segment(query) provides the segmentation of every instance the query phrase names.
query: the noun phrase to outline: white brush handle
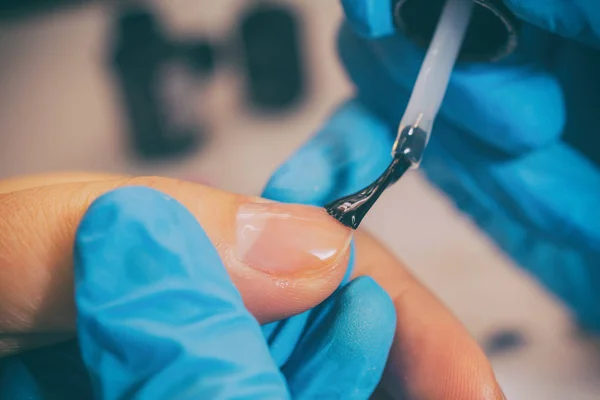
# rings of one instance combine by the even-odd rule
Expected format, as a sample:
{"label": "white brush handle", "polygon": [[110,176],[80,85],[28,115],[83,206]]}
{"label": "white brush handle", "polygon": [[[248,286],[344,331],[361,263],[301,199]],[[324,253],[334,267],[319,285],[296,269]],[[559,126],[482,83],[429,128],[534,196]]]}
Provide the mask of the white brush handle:
{"label": "white brush handle", "polygon": [[444,97],[451,73],[457,58],[468,27],[474,5],[473,0],[447,0],[442,12],[433,38],[426,54],[406,109],[400,124],[398,134],[398,140],[406,126],[417,126],[427,134],[426,142],[428,142],[432,127]]}

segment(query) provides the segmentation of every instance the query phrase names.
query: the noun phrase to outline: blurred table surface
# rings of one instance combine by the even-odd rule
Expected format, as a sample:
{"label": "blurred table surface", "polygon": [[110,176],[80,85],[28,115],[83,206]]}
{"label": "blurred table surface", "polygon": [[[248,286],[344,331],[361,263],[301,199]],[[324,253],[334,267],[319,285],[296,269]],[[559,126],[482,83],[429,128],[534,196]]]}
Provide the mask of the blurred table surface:
{"label": "blurred table surface", "polygon": [[[286,1],[302,16],[304,29],[303,37],[309,72],[310,97],[300,108],[276,119],[254,115],[239,102],[240,80],[233,65],[221,68],[203,95],[202,106],[211,116],[211,136],[209,144],[195,155],[167,163],[141,164],[132,160],[124,149],[125,134],[120,107],[105,57],[111,19],[107,3],[99,3],[0,25],[0,178],[21,174],[61,170],[88,170],[207,179],[218,187],[242,193],[257,194],[276,167],[313,133],[338,104],[353,93],[336,57],[334,36],[343,14],[337,1]],[[448,200],[417,173],[413,173],[385,194],[366,221],[367,227],[385,242],[463,321],[475,338],[483,342],[500,330],[518,331],[527,340],[523,346],[491,357],[499,379],[509,399],[580,400],[600,398],[600,358],[597,344],[577,333],[567,313],[556,301],[504,255],[463,216],[456,211]],[[155,2],[173,34],[226,36],[243,8],[252,5],[250,1],[175,0]]]}

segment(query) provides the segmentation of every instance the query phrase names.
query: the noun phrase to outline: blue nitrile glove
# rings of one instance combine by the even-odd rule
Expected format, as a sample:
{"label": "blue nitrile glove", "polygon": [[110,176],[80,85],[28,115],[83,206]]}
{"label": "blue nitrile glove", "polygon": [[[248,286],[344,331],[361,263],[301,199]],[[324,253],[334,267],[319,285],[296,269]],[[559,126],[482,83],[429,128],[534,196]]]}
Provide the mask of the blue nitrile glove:
{"label": "blue nitrile glove", "polygon": [[369,278],[357,279],[337,291],[327,300],[309,313],[301,336],[290,335],[284,345],[285,324],[279,332],[270,331],[270,341],[288,350],[273,349],[273,356],[257,322],[248,312],[213,246],[193,216],[175,200],[157,191],[141,187],[121,188],[104,195],[94,202],[84,217],[77,233],[75,249],[75,281],[79,346],[75,343],[68,343],[19,355],[0,362],[0,400],[47,399],[286,399],[368,399],[383,371],[395,328],[395,310],[387,294]]}
{"label": "blue nitrile glove", "polygon": [[[429,178],[453,198],[459,208],[469,214],[518,263],[531,272],[574,310],[580,322],[591,329],[600,330],[600,175],[598,164],[600,158],[600,8],[596,0],[550,1],[507,0],[506,4],[531,25],[525,24],[518,52],[499,64],[461,65],[455,70],[422,165]],[[357,97],[342,106],[314,138],[291,158],[271,180],[265,197],[321,204],[364,187],[382,172],[390,160],[390,148],[425,52],[394,31],[389,0],[342,0],[348,21],[341,29],[339,40],[340,57],[357,89]],[[542,29],[549,29],[564,36],[552,35]],[[585,47],[583,42],[597,47]]]}

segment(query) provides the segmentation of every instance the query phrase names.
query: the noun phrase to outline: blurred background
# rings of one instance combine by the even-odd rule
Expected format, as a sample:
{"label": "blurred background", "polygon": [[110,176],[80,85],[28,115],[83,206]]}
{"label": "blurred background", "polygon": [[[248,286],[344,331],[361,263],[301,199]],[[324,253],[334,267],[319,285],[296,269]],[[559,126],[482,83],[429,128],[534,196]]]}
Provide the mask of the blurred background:
{"label": "blurred background", "polygon": [[[62,170],[79,170],[137,174],[153,174],[192,180],[240,193],[259,194],[273,170],[295,150],[353,90],[336,58],[335,35],[343,14],[337,1],[149,0],[144,1],[0,0],[0,179],[16,175]],[[583,400],[600,398],[600,353],[598,344],[574,327],[566,310],[507,258],[418,173],[411,173],[383,197],[366,220],[365,226],[388,245],[459,316],[490,356],[501,385],[510,399]]]}

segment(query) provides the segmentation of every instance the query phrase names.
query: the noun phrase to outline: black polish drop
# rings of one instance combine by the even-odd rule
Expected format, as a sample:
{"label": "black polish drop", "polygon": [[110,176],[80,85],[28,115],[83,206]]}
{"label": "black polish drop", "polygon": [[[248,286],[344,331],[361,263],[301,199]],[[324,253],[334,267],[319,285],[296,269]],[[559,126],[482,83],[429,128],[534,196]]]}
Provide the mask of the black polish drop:
{"label": "black polish drop", "polygon": [[328,213],[344,225],[356,230],[370,209],[385,190],[391,185],[398,181],[403,174],[411,167],[412,163],[404,154],[397,154],[388,167],[377,180],[365,188],[353,194],[340,198],[326,205],[325,208]]}
{"label": "black polish drop", "polygon": [[394,154],[393,152],[394,158],[403,155],[414,164],[419,164],[423,155],[425,148],[427,144],[428,136],[427,132],[417,126],[406,126],[400,133],[397,145]]}

